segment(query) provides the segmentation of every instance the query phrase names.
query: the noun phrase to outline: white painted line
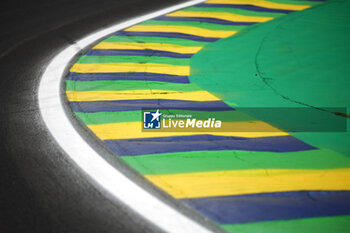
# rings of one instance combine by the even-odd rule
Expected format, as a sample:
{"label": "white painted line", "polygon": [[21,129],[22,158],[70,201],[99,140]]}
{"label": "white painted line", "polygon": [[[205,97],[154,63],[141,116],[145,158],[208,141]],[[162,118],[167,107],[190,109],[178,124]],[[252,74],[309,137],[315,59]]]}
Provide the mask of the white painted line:
{"label": "white painted line", "polygon": [[47,67],[41,79],[38,92],[38,97],[39,105],[42,117],[48,129],[57,142],[61,147],[79,167],[96,181],[105,189],[136,212],[166,232],[180,232],[185,233],[189,232],[202,233],[212,232],[169,206],[140,187],[123,174],[117,170],[102,158],[79,134],[74,128],[64,112],[63,103],[60,96],[60,82],[63,77],[65,69],[72,58],[78,53],[77,46],[82,49],[103,37],[146,20],[166,14],[205,1],[203,0],[196,0],[180,4],[115,25],[97,32],[80,40],[74,45],[69,46],[58,54],[50,63]]}

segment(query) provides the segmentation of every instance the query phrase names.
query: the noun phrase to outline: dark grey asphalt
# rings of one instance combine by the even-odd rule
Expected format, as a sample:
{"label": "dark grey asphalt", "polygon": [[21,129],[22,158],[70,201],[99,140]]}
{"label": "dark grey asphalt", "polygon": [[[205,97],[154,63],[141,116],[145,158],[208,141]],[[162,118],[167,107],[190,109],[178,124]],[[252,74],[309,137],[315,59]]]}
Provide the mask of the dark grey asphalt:
{"label": "dark grey asphalt", "polygon": [[[44,68],[55,54],[62,49],[80,38],[105,26],[111,25],[148,12],[181,2],[177,0],[154,0],[150,1],[140,0],[24,0],[9,0],[0,2],[0,89],[0,198],[0,233],[21,232],[49,233],[64,232],[85,233],[94,232],[98,233],[109,232],[158,232],[159,230],[116,201],[85,176],[68,158],[60,149],[47,131],[40,117],[37,102],[37,86]],[[182,211],[192,215],[192,211],[182,207]],[[170,200],[171,205],[178,206],[179,204]],[[167,199],[166,195],[158,194],[162,198]],[[143,180],[135,175],[136,180]],[[146,184],[147,189],[153,189]],[[205,220],[197,216],[200,221]],[[208,223],[209,227],[215,228]]]}

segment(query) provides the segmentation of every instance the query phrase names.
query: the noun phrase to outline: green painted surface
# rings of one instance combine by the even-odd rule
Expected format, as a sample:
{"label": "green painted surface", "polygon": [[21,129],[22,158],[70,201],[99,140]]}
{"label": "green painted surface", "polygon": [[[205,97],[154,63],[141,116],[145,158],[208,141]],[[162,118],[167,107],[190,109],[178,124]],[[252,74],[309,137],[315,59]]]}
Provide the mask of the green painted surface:
{"label": "green painted surface", "polygon": [[194,11],[205,12],[223,12],[236,14],[248,16],[252,16],[271,17],[276,17],[281,16],[286,14],[282,13],[276,13],[264,12],[252,11],[241,9],[236,8],[216,7],[190,7],[185,9],[182,11],[196,12]]}
{"label": "green painted surface", "polygon": [[[236,36],[210,44],[188,40],[158,37],[112,36],[103,42],[111,42],[167,43],[186,46],[205,46],[191,61],[191,84],[182,84],[144,81],[66,81],[67,90],[83,91],[124,90],[139,90],[154,89],[184,91],[208,90],[224,100],[228,105],[244,107],[300,107],[300,105],[280,96],[284,93],[289,98],[312,105],[331,107],[343,107],[349,104],[348,80],[346,74],[349,66],[345,61],[349,61],[349,27],[344,23],[350,3],[338,0],[328,3],[324,6],[302,12],[297,12],[274,21],[245,28],[233,26],[217,26],[214,30],[241,30]],[[350,158],[344,155],[350,151],[348,147],[349,135],[342,133],[297,133],[293,135],[321,149],[307,151],[283,153],[240,151],[202,151],[120,157],[127,163],[142,174],[165,174],[225,170],[258,169],[325,169],[350,167]],[[270,232],[274,233],[349,232],[350,216],[342,217],[317,218],[229,225],[220,225],[229,232]],[[185,59],[139,56],[82,56],[78,63],[106,63],[127,62],[189,65],[189,59]],[[141,111],[75,113],[85,124],[99,124],[141,121]],[[209,29],[214,29],[212,24],[206,23],[161,21],[149,20],[143,25],[183,25]],[[254,16],[278,16],[282,14],[263,13],[234,9],[212,7],[205,10],[209,12],[228,12]],[[320,2],[311,2],[287,0],[269,0],[278,3],[316,5]],[[242,113],[238,113],[235,118],[229,118],[232,121],[256,120]],[[206,119],[214,115],[209,112],[201,112],[199,119]],[[228,112],[218,112],[215,116],[228,120]],[[192,11],[203,10],[203,8],[193,7],[184,10]],[[171,114],[184,113],[184,110],[171,110]],[[197,112],[186,111],[187,114],[197,114]]]}
{"label": "green painted surface", "polygon": [[164,43],[180,45],[187,46],[202,46],[208,43],[206,42],[202,42],[190,40],[174,38],[160,37],[151,37],[131,36],[112,36],[102,41],[105,42],[134,42],[153,43]]}
{"label": "green painted surface", "polygon": [[149,20],[139,24],[142,25],[164,25],[183,26],[190,26],[205,29],[215,30],[219,30],[236,31],[241,30],[247,27],[247,26],[224,25],[215,24],[202,22],[186,21],[165,21]]}
{"label": "green painted surface", "polygon": [[[350,55],[350,28],[347,23],[350,2],[342,0],[333,0],[309,10],[294,13],[273,21],[251,27],[236,36],[224,39],[206,46],[191,59],[191,73],[190,80],[222,99],[231,106],[248,107],[303,107],[307,106],[326,107],[350,107],[350,80],[347,74],[350,67]],[[293,135],[307,143],[320,148],[328,148],[350,156],[350,148],[348,144],[350,138],[348,125],[348,133],[294,133]]]}
{"label": "green painted surface", "polygon": [[83,122],[87,125],[104,124],[113,123],[130,122],[141,121],[142,119],[141,111],[124,111],[122,112],[101,112],[91,113],[75,112],[74,114]]}
{"label": "green painted surface", "polygon": [[151,155],[133,156],[125,156],[121,158],[142,174],[165,174],[182,173],[207,171],[228,170],[255,169],[271,169],[275,168],[280,169],[320,169],[343,168],[350,166],[350,158],[330,150],[324,149],[316,150],[283,153],[263,152],[239,151],[201,151]]}
{"label": "green painted surface", "polygon": [[66,80],[66,90],[85,91],[97,91],[108,90],[112,91],[112,90],[116,91],[129,90],[147,90],[151,89],[156,90],[167,90],[187,92],[188,91],[196,91],[201,90],[200,87],[194,84],[171,83],[151,81],[144,82],[136,80],[137,81],[129,81],[125,80],[117,81],[76,81]]}
{"label": "green painted surface", "polygon": [[259,233],[308,233],[312,232],[323,233],[345,233],[350,232],[350,216],[339,216],[335,217],[326,217],[303,219],[284,221],[274,221],[244,224],[228,225],[222,225],[223,228],[229,232],[234,233],[252,233],[250,232]]}
{"label": "green painted surface", "polygon": [[190,61],[190,59],[178,58],[160,57],[150,56],[81,56],[77,62],[78,63],[146,63],[167,64],[184,66],[188,66]]}

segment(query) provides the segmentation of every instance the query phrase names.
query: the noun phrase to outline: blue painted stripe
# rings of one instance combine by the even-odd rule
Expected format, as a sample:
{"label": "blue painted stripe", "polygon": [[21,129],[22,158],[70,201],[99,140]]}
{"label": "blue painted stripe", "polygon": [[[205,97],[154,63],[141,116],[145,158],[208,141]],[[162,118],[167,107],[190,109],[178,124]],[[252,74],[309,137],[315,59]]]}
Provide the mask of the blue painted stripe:
{"label": "blue painted stripe", "polygon": [[172,137],[152,138],[134,139],[112,140],[106,140],[105,143],[115,153],[122,156],[132,156],[150,154],[180,152],[194,151],[217,150],[237,150],[260,151],[283,152],[287,152],[308,150],[317,149],[291,136],[264,137],[260,138],[252,138],[230,137],[207,135],[195,135],[193,136],[184,136]]}
{"label": "blue painted stripe", "polygon": [[255,222],[263,221],[284,220],[325,216],[329,216],[346,215],[350,214],[350,191],[297,191],[295,192],[263,193],[264,194],[251,195],[229,196],[189,199],[181,199],[192,207],[211,219],[221,224],[229,224]]}
{"label": "blue painted stripe", "polygon": [[253,22],[234,22],[220,19],[212,18],[193,17],[181,17],[165,16],[161,16],[156,18],[153,20],[166,21],[188,21],[203,22],[216,24],[225,25],[230,25],[247,26],[252,25],[257,23]]}
{"label": "blue painted stripe", "polygon": [[124,31],[120,31],[113,35],[120,36],[143,36],[156,37],[160,37],[175,38],[186,39],[195,41],[210,42],[214,42],[220,39],[221,38],[214,38],[197,36],[188,34],[181,33],[177,33],[157,32],[140,32]]}
{"label": "blue painted stripe", "polygon": [[188,76],[181,76],[164,74],[152,73],[130,73],[132,72],[124,73],[77,73],[71,72],[73,73],[69,73],[66,79],[68,80],[81,81],[91,81],[114,80],[128,80],[151,81],[169,82],[173,83],[189,83],[189,81]]}
{"label": "blue painted stripe", "polygon": [[112,49],[92,49],[88,51],[83,55],[103,56],[153,56],[162,57],[183,58],[190,58],[195,54],[184,54],[171,52],[156,50],[144,49],[146,50],[132,50]]}
{"label": "blue painted stripe", "polygon": [[179,100],[157,99],[142,99],[140,100],[128,100],[106,101],[98,101],[76,102],[70,102],[73,111],[78,112],[107,112],[128,111],[132,111],[144,109],[182,109],[186,110],[209,111],[217,111],[232,110],[232,108],[227,105],[222,101],[187,101]]}
{"label": "blue painted stripe", "polygon": [[231,8],[242,9],[252,11],[260,12],[279,13],[287,13],[294,12],[293,10],[275,9],[268,8],[251,5],[231,4],[209,4],[204,3],[196,5],[196,7],[204,7],[202,8],[209,7],[216,7]]}

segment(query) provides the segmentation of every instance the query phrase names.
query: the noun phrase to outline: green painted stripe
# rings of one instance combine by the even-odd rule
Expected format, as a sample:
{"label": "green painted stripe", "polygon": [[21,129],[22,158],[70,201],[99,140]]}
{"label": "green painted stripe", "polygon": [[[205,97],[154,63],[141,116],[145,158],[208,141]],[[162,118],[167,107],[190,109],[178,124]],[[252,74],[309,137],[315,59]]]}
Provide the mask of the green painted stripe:
{"label": "green painted stripe", "polygon": [[219,12],[232,13],[247,16],[251,16],[270,17],[277,17],[285,15],[284,13],[276,13],[264,12],[252,11],[241,9],[234,8],[220,7],[190,7],[182,10],[183,11],[188,11],[192,12],[196,11],[201,12]]}
{"label": "green painted stripe", "polygon": [[291,0],[268,0],[271,2],[281,3],[284,4],[301,5],[308,5],[312,6],[317,5],[324,3],[325,2],[319,1],[321,2],[313,1],[307,1]]}
{"label": "green painted stripe", "polygon": [[[111,123],[128,122],[142,121],[142,115],[141,111],[127,111],[125,112],[108,112],[86,113],[75,113],[78,117],[82,121],[86,124],[90,125]],[[213,113],[213,112],[181,110],[167,110],[169,111],[162,110],[161,112],[164,114],[189,114],[196,117],[193,118],[204,120],[214,117],[223,121],[228,121],[232,122],[237,121],[244,121],[257,120],[253,118],[244,114],[244,113],[237,111],[220,111]]]}
{"label": "green painted stripe", "polygon": [[179,65],[184,66],[188,66],[190,63],[190,59],[164,57],[148,56],[82,56],[78,59],[77,63],[149,63],[166,64]]}
{"label": "green painted stripe", "polygon": [[243,29],[247,27],[247,26],[226,25],[222,25],[209,23],[202,22],[188,21],[167,21],[149,20],[138,24],[141,25],[169,25],[184,26],[188,26],[200,28],[205,29],[226,31],[238,31]]}
{"label": "green painted stripe", "polygon": [[123,112],[103,112],[91,113],[75,112],[75,114],[81,121],[87,125],[101,124],[114,123],[128,122],[135,121],[140,121],[141,123],[142,117],[141,111],[125,111]]}
{"label": "green painted stripe", "polygon": [[105,42],[134,42],[153,43],[163,43],[180,45],[187,46],[203,46],[208,43],[206,42],[202,42],[184,39],[173,38],[159,37],[151,37],[131,36],[112,36],[102,41]]}
{"label": "green painted stripe", "polygon": [[335,217],[322,217],[301,219],[284,221],[273,221],[253,223],[242,224],[226,225],[221,225],[222,228],[229,232],[236,233],[249,233],[253,232],[260,233],[309,233],[313,232],[322,233],[343,233],[350,232],[350,216],[337,216]]}
{"label": "green painted stripe", "polygon": [[113,90],[117,91],[122,90],[144,90],[148,89],[163,90],[167,90],[180,91],[184,92],[201,90],[201,88],[194,84],[171,83],[151,81],[144,82],[136,81],[121,80],[111,81],[82,81],[66,80],[66,90],[71,91],[92,91]]}
{"label": "green painted stripe", "polygon": [[324,149],[314,150],[295,152],[278,153],[270,152],[231,151],[201,151],[159,154],[136,156],[126,156],[122,157],[125,162],[142,174],[164,174],[185,173],[211,171],[250,169],[271,169],[275,168],[282,169],[319,169],[344,168],[350,166],[350,158],[333,151]]}

